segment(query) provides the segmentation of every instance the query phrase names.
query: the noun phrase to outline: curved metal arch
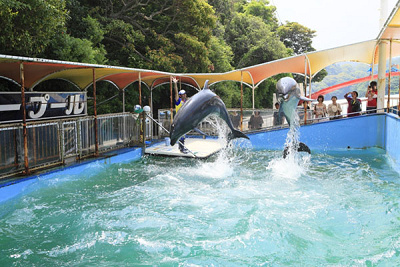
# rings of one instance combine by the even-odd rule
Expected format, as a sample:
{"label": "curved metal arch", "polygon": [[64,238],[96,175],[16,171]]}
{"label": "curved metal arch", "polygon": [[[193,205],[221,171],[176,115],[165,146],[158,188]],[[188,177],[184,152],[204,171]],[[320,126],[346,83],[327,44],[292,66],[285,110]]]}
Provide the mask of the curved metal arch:
{"label": "curved metal arch", "polygon": [[[164,85],[168,85],[171,83],[167,82],[162,82],[164,83],[157,84],[154,88],[153,86],[151,90],[157,89],[156,88],[161,86]],[[191,84],[190,84],[183,82],[181,83],[184,84],[190,87],[195,89],[195,90],[199,91],[202,90],[196,87]]]}
{"label": "curved metal arch", "polygon": [[[96,81],[96,83],[100,81],[105,81],[115,86],[117,90],[122,91],[115,83],[109,80],[104,80],[102,76],[101,78],[96,79],[95,83]],[[87,89],[91,86],[93,86],[93,82],[90,83],[82,90],[87,91]]]}
{"label": "curved metal arch", "polygon": [[304,76],[306,75],[304,73],[290,72],[281,72],[283,73],[278,73],[265,78],[261,80],[256,84],[254,88],[256,89],[261,83],[268,79],[277,75],[288,73],[291,74],[296,74]]}
{"label": "curved metal arch", "polygon": [[[82,90],[78,85],[71,81],[67,79],[59,78],[53,78],[55,79],[50,79],[45,81],[54,80],[62,80],[70,83],[77,88],[78,88],[79,91],[83,91]],[[39,82],[37,82],[29,89],[34,90],[34,88],[42,82],[45,82],[43,81]]]}
{"label": "curved metal arch", "polygon": [[0,76],[0,78],[2,78],[11,82],[19,86],[21,86],[21,84],[14,80],[10,78],[4,76]]}
{"label": "curved metal arch", "polygon": [[[185,75],[178,74],[174,75],[170,75],[170,76],[183,77],[189,78],[194,81],[194,83],[198,86],[197,88],[191,84],[183,82],[182,83],[191,87],[199,91],[201,90],[201,88],[196,79],[195,79],[189,75]],[[154,86],[155,82],[161,79],[165,79],[165,77],[161,78],[158,78],[154,80],[153,81],[151,87],[152,88],[154,89],[162,85],[169,84],[169,82],[163,82]]]}
{"label": "curved metal arch", "polygon": [[[135,83],[135,82],[139,82],[139,80],[134,80],[136,81],[133,81],[125,86],[125,87],[120,90],[125,91],[127,87]],[[145,85],[146,89],[147,88],[150,92],[151,90],[147,83],[146,83],[142,81],[141,83],[144,85]]]}
{"label": "curved metal arch", "polygon": [[[241,83],[241,81],[233,80],[220,80],[222,81],[217,81],[210,84],[208,85],[211,86],[217,84],[221,82],[228,81],[232,81],[237,83]],[[244,82],[242,83],[250,88],[252,88],[252,85],[246,82]]]}
{"label": "curved metal arch", "polygon": [[[37,86],[40,83],[44,81],[50,76],[63,71],[77,69],[88,69],[87,67],[81,68],[83,67],[78,67],[76,68],[66,68],[55,71],[50,73],[46,75],[40,79],[36,81],[32,84],[31,88],[33,91],[33,88]],[[81,88],[76,84],[70,81],[72,83],[76,86],[78,86],[80,91],[87,89],[85,88]],[[56,79],[66,80],[69,81],[67,79],[59,78],[53,78]],[[84,63],[79,63],[82,64]]]}

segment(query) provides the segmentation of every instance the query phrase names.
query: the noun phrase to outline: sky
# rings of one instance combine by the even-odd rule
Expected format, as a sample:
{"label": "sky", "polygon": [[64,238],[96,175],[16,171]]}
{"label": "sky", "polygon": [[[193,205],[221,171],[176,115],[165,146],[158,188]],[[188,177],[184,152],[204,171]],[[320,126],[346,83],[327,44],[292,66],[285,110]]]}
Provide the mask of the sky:
{"label": "sky", "polygon": [[[380,31],[380,0],[285,0],[269,0],[271,4],[277,7],[277,17],[284,24],[286,21],[297,22],[313,30],[316,30],[316,36],[313,40],[313,47],[317,50],[322,50],[369,40],[376,39]],[[398,1],[397,0],[387,0],[387,15],[388,17]]]}

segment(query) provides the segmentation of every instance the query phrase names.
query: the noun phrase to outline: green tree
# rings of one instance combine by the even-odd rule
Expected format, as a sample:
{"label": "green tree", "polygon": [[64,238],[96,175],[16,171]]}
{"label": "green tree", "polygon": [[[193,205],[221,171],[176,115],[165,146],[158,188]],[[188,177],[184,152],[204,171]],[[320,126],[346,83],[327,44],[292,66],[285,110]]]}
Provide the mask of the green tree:
{"label": "green tree", "polygon": [[261,18],[265,23],[265,24],[269,25],[271,29],[275,30],[278,26],[278,21],[274,14],[276,10],[276,6],[269,5],[269,1],[265,0],[261,0],[257,1],[248,1],[244,6],[243,10],[245,15],[249,15]]}
{"label": "green tree", "polygon": [[53,36],[59,33],[60,29],[64,28],[67,17],[67,11],[65,8],[65,1],[53,0],[42,1],[42,0],[21,1],[15,0],[9,0],[5,1],[0,1],[0,53],[25,56],[36,56],[42,53],[51,42]]}
{"label": "green tree", "polygon": [[230,44],[234,53],[234,64],[236,68],[239,68],[252,65],[270,61],[284,57],[288,55],[288,51],[284,45],[270,29],[270,28],[261,18],[238,13],[231,21],[231,23],[227,26],[225,35],[227,43]]}
{"label": "green tree", "polygon": [[277,32],[280,37],[280,40],[284,43],[286,47],[291,48],[293,51],[294,55],[298,55],[303,54],[309,52],[316,51],[312,46],[312,40],[316,35],[316,31],[310,29],[296,22],[292,22],[286,21],[286,23],[278,28]]}
{"label": "green tree", "polygon": [[[316,35],[316,31],[310,29],[296,22],[292,22],[286,21],[286,24],[280,26],[277,30],[278,35],[279,35],[281,40],[288,48],[292,49],[294,55],[298,55],[303,54],[309,52],[315,51],[315,48],[312,47],[312,40]],[[327,74],[327,70],[323,69],[318,74],[313,77],[313,81],[317,82],[322,81]],[[300,75],[294,74],[293,76],[297,82],[302,83],[304,82],[304,77]]]}

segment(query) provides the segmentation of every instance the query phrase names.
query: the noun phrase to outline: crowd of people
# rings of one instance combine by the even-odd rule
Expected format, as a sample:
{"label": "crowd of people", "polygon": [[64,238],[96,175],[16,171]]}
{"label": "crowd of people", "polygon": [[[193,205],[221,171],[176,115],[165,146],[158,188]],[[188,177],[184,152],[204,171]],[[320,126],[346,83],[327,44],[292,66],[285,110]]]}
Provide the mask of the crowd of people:
{"label": "crowd of people", "polygon": [[[343,111],[341,105],[336,101],[338,100],[337,96],[331,96],[331,102],[327,107],[324,101],[324,96],[320,94],[317,98],[317,103],[313,105],[312,110],[313,117],[308,120],[319,121],[328,119],[331,120],[338,119],[343,117]],[[357,97],[359,96],[357,91],[353,91],[351,92],[347,92],[344,96],[348,103],[347,110],[347,117],[361,116],[362,108],[361,100]],[[377,107],[377,81],[371,81],[365,95],[367,99],[367,105],[366,112],[367,114],[376,113]],[[248,129],[252,130],[261,129],[264,122],[263,118],[260,114],[260,111],[254,111],[248,123]],[[178,91],[177,83],[177,79],[173,78],[175,93],[175,106],[177,111],[187,99],[186,92],[183,90]],[[275,110],[273,114],[273,126],[283,125],[285,122],[285,118],[281,111],[279,112],[280,103],[275,103]],[[238,129],[240,125],[240,116],[235,110],[229,115],[234,128]],[[182,137],[179,141],[179,148],[183,153],[187,153],[187,152],[184,146],[185,137]],[[307,101],[307,109],[311,110]]]}
{"label": "crowd of people", "polygon": [[[328,105],[328,108],[324,103],[324,96],[320,94],[317,98],[318,103],[314,105],[313,110],[313,119],[317,120],[326,119],[327,117],[331,120],[341,118],[343,117],[341,105],[337,103],[337,99],[336,95],[331,97],[332,103]],[[362,109],[362,105],[361,100],[357,97],[359,96],[357,91],[353,91],[351,92],[347,92],[344,96],[348,103],[347,110],[347,117],[352,117],[361,115]],[[369,86],[365,96],[367,99],[367,105],[366,114],[376,113],[377,107],[377,85],[376,81],[372,81]]]}

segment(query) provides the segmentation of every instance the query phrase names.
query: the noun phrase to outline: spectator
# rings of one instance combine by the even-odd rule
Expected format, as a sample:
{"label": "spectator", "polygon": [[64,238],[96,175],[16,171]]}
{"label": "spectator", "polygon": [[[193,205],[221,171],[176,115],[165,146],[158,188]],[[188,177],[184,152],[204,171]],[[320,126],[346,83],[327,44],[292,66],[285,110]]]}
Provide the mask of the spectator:
{"label": "spectator", "polygon": [[249,123],[249,129],[260,129],[262,128],[263,120],[261,116],[259,111],[255,111],[253,115],[251,117]]}
{"label": "spectator", "polygon": [[236,129],[238,129],[240,122],[240,115],[235,111],[234,110],[230,116],[233,126]]}
{"label": "spectator", "polygon": [[279,112],[280,105],[277,101],[277,103],[275,103],[275,109],[277,109],[277,111],[274,111],[273,116],[273,126],[278,126],[283,124],[284,122],[284,116],[283,112]]}
{"label": "spectator", "polygon": [[368,88],[365,96],[368,98],[367,105],[366,111],[367,109],[367,114],[376,113],[377,105],[377,82],[375,81],[371,81],[370,86],[368,86]]}
{"label": "spectator", "polygon": [[318,101],[318,103],[314,106],[314,110],[313,112],[316,119],[322,118],[326,116],[327,112],[326,105],[322,102],[324,101],[324,97],[323,95],[319,95],[317,99]]}
{"label": "spectator", "polygon": [[342,113],[341,105],[337,103],[337,98],[336,96],[332,96],[331,101],[332,99],[332,103],[328,105],[328,107],[327,112],[328,110],[328,115],[330,118],[330,120],[337,119],[341,117],[341,111]]}
{"label": "spectator", "polygon": [[358,96],[358,92],[354,91],[353,92],[349,92],[344,95],[344,97],[347,101],[348,102],[348,106],[347,113],[348,113],[347,117],[359,116],[361,111],[361,101],[357,98]]}

